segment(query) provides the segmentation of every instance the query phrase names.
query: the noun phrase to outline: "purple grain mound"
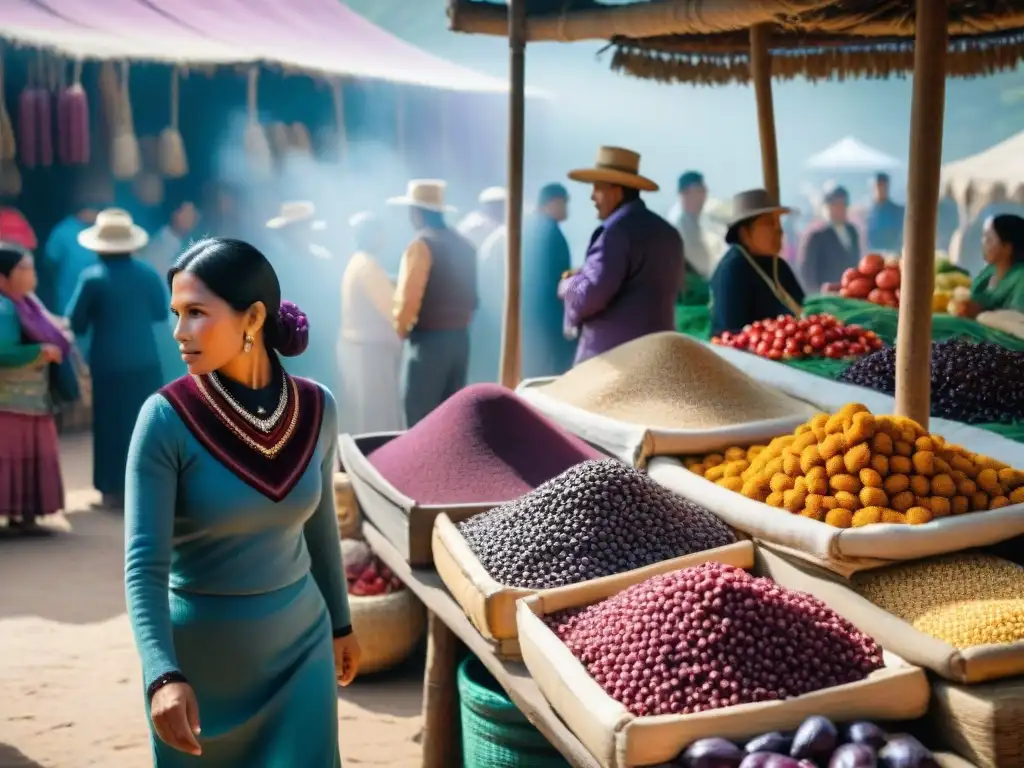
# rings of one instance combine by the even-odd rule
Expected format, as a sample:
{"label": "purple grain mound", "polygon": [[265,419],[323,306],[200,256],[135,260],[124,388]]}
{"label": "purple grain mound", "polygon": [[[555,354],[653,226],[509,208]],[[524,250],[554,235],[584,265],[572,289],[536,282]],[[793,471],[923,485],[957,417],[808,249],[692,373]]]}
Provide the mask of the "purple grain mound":
{"label": "purple grain mound", "polygon": [[707,563],[649,579],[599,603],[548,616],[546,622],[604,690],[637,716],[696,713],[740,704],[781,700],[860,680],[882,666],[882,652],[877,643],[811,595],[784,589],[767,578],[755,577],[737,567],[716,563]]}
{"label": "purple grain mound", "polygon": [[603,458],[602,454],[548,420],[508,389],[494,384],[478,384],[466,388],[455,394],[412,428],[370,454],[369,460],[379,473],[405,495],[419,503],[428,505],[470,503],[505,502],[521,496],[573,466],[587,460]]}

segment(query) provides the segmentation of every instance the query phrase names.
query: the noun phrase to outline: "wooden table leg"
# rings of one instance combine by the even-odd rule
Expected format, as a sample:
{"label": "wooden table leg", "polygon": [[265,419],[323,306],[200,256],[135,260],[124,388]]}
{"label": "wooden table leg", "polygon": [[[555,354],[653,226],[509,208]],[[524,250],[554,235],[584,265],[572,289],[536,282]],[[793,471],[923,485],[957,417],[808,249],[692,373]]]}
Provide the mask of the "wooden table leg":
{"label": "wooden table leg", "polygon": [[428,628],[423,706],[422,768],[462,768],[459,703],[457,688],[457,670],[459,642],[455,634],[432,612],[428,612]]}

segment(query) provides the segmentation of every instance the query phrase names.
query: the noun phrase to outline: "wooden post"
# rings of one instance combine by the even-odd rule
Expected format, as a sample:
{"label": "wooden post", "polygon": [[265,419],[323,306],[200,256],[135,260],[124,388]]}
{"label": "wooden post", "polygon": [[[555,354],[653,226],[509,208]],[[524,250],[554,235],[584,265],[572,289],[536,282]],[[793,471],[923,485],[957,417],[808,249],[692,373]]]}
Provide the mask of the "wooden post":
{"label": "wooden post", "polygon": [[458,638],[433,611],[428,611],[427,648],[423,700],[422,768],[449,768],[462,764],[461,753],[459,703],[457,689]]}
{"label": "wooden post", "polygon": [[905,252],[902,273],[895,374],[897,414],[912,418],[927,429],[930,412],[930,377],[932,322],[932,300],[934,289],[934,256],[939,190],[945,95],[946,62],[948,47],[948,11],[946,3],[929,0],[917,0],[913,84],[907,202],[904,229]]}
{"label": "wooden post", "polygon": [[750,63],[751,77],[755,92],[759,135],[761,147],[762,168],[764,187],[777,203],[781,201],[780,194],[779,169],[771,77],[771,55],[769,49],[771,31],[768,24],[757,24],[750,28]]}
{"label": "wooden post", "polygon": [[523,198],[525,107],[525,0],[508,0],[509,26],[510,69],[506,233],[506,284],[500,370],[500,383],[512,389],[520,382],[521,362],[521,259]]}

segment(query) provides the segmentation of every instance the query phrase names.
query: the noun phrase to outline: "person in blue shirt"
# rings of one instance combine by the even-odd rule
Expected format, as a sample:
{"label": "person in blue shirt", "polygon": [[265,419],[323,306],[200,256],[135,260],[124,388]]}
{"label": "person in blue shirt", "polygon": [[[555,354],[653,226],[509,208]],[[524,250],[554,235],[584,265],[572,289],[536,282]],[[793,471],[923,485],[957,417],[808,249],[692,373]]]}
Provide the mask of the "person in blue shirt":
{"label": "person in blue shirt", "polygon": [[794,211],[778,204],[765,189],[755,189],[737,194],[733,199],[732,208],[733,213],[725,239],[729,248],[718,264],[711,278],[711,335],[716,336],[726,331],[737,332],[750,323],[783,314],[795,315],[799,313],[804,299],[804,293],[790,265],[780,257],[783,235],[780,217]]}
{"label": "person in blue shirt", "polygon": [[98,214],[95,225],[78,234],[79,245],[97,255],[98,262],[84,270],[64,313],[75,335],[93,334],[88,357],[93,393],[93,481],[107,508],[119,508],[123,500],[126,463],[132,431],[140,409],[147,398],[164,383],[153,328],[155,323],[165,323],[168,312],[166,291],[155,269],[131,256],[148,243],[148,236],[122,209],[108,209]]}
{"label": "person in blue shirt", "polygon": [[178,319],[174,334],[189,372],[148,398],[139,416],[126,471],[125,536],[125,580],[128,612],[139,654],[155,764],[161,768],[340,768],[337,684],[348,685],[357,675],[361,653],[352,626],[333,495],[338,418],[335,400],[323,384],[288,375],[279,358],[301,355],[309,342],[308,320],[298,307],[282,299],[279,280],[266,256],[246,242],[216,238],[197,242],[183,254],[168,273],[172,310]]}
{"label": "person in blue shirt", "polygon": [[892,200],[890,196],[890,176],[881,172],[874,175],[872,186],[872,203],[868,211],[866,223],[867,246],[870,251],[879,251],[901,255],[903,246],[903,230],[905,214],[905,208]]}

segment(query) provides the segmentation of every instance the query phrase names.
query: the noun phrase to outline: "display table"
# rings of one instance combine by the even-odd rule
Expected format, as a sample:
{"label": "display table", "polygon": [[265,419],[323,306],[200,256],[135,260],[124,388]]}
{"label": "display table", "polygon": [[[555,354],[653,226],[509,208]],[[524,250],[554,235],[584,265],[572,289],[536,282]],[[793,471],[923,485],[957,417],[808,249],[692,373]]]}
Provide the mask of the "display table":
{"label": "display table", "polygon": [[461,766],[460,719],[456,677],[459,640],[480,660],[526,717],[575,768],[600,768],[598,763],[567,728],[549,706],[523,664],[499,659],[488,642],[480,635],[448,592],[434,569],[411,569],[395,547],[371,524],[365,522],[362,530],[366,541],[377,556],[426,606],[429,620],[423,707],[424,724],[422,768],[451,768]]}

